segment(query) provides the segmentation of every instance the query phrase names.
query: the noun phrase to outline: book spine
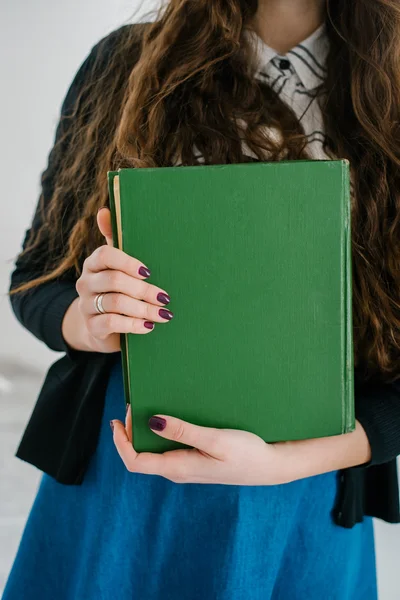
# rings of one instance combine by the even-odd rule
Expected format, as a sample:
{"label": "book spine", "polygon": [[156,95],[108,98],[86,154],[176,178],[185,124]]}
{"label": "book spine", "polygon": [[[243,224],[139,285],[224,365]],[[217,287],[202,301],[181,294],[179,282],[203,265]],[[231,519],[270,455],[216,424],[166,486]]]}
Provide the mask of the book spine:
{"label": "book spine", "polygon": [[[118,233],[115,204],[114,191],[114,177],[120,173],[112,171],[107,173],[108,181],[109,201],[110,207],[112,228],[113,240],[113,246],[117,248],[119,247],[118,240]],[[120,334],[121,357],[123,377],[124,395],[126,404],[130,404],[131,401],[130,396],[130,389],[128,377],[127,337],[126,334]]]}
{"label": "book spine", "polygon": [[345,272],[343,293],[344,305],[344,362],[343,433],[354,431],[355,427],[354,396],[354,369],[353,330],[352,307],[352,246],[351,221],[350,169],[348,161],[344,161],[343,168],[343,188],[344,210],[344,274]]}

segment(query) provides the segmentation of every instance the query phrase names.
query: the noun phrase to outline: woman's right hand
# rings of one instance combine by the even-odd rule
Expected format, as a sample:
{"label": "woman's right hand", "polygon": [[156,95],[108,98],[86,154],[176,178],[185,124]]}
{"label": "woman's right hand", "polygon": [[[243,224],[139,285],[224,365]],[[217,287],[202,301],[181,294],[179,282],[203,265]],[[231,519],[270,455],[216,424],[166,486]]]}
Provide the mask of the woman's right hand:
{"label": "woman's right hand", "polygon": [[[96,352],[110,353],[120,350],[120,333],[146,334],[151,332],[156,323],[166,323],[173,318],[173,313],[163,307],[169,303],[170,298],[166,291],[143,280],[150,275],[149,269],[139,260],[112,246],[111,215],[109,209],[103,208],[98,212],[97,221],[99,228],[107,243],[94,251],[84,262],[82,273],[76,283],[79,298],[75,300],[76,306],[74,310],[79,312],[78,319],[85,329],[82,342],[69,345]],[[105,314],[101,314],[96,310],[95,301],[98,294],[103,294],[102,304]],[[65,319],[64,335],[68,344],[68,310]]]}

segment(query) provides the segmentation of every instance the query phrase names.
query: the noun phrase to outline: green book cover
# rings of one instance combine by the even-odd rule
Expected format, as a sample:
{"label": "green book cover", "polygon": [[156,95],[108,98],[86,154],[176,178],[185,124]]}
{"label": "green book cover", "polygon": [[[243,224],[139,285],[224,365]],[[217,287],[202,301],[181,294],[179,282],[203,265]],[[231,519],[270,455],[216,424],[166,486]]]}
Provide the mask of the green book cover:
{"label": "green book cover", "polygon": [[162,452],[184,446],[157,436],[148,428],[148,418],[154,414],[172,415],[202,426],[239,429],[253,432],[269,442],[331,436],[351,431],[355,428],[354,406],[349,163],[344,160],[329,161],[297,161],[134,169],[123,169],[108,174],[114,245],[143,262],[151,271],[149,282],[166,290],[172,299],[168,307],[175,315],[170,322],[155,325],[155,329],[146,335],[127,334],[121,338],[123,372],[126,401],[131,403],[133,445],[137,451]]}

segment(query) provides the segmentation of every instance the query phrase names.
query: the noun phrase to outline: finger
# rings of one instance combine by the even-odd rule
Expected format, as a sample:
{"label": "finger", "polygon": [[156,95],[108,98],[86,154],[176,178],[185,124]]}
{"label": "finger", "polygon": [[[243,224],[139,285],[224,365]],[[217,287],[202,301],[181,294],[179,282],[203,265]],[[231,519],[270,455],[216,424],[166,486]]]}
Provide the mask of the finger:
{"label": "finger", "polygon": [[129,439],[132,443],[132,424],[131,407],[130,402],[127,406],[127,408],[125,420],[125,428]]}
{"label": "finger", "polygon": [[137,279],[121,271],[115,270],[106,270],[97,273],[93,273],[90,277],[84,278],[77,284],[77,289],[79,293],[84,292],[88,292],[93,294],[115,292],[119,293],[156,305],[163,305],[161,294],[165,293],[162,289],[145,281]]}
{"label": "finger", "polygon": [[105,238],[108,246],[113,246],[112,224],[111,219],[111,213],[109,209],[104,207],[98,211],[97,216],[97,223],[100,231]]}
{"label": "finger", "polygon": [[[133,298],[124,294],[110,292],[104,294],[102,300],[102,306],[105,312],[109,314],[112,313],[160,323],[165,323],[171,320],[174,315],[170,310]],[[81,309],[85,314],[90,315],[98,314],[95,304],[96,295],[91,295],[81,300]]]}
{"label": "finger", "polygon": [[90,334],[94,337],[101,340],[106,338],[110,335],[116,333],[125,333],[144,334],[148,333],[154,329],[154,323],[145,320],[133,318],[111,313],[112,314],[96,315],[89,318],[87,322],[87,327]]}
{"label": "finger", "polygon": [[117,420],[113,420],[113,437],[116,448],[127,469],[132,472],[136,472],[145,474],[162,475],[165,471],[165,455],[163,454],[150,453],[146,452],[142,453],[137,453],[134,449],[132,442],[129,438],[126,429],[121,421]]}
{"label": "finger", "polygon": [[121,250],[104,245],[97,248],[84,262],[83,269],[85,271],[99,272],[108,269],[125,272],[127,274],[133,277],[139,278],[145,278],[150,276],[150,271],[142,262],[135,258],[130,256]]}
{"label": "finger", "polygon": [[223,450],[224,430],[195,425],[174,417],[162,415],[155,415],[149,419],[149,426],[153,432],[162,437],[182,443],[202,451],[216,458],[223,458]]}
{"label": "finger", "polygon": [[177,482],[184,481],[190,474],[190,479],[195,481],[204,482],[208,480],[209,470],[209,465],[205,463],[205,459],[195,450],[176,450],[158,454],[147,452],[137,453],[134,448],[126,427],[120,420],[113,420],[112,423],[114,442],[118,452],[126,467],[131,472],[135,472],[145,474],[162,476]]}

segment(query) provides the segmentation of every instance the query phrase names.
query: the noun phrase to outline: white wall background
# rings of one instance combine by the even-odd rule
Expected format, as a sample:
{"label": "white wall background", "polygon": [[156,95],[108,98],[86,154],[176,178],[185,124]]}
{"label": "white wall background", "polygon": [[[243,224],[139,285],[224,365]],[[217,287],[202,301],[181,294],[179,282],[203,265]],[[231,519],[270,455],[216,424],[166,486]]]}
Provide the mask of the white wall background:
{"label": "white wall background", "polygon": [[[24,231],[28,227],[39,193],[39,177],[46,164],[47,155],[51,146],[62,100],[76,70],[91,48],[100,38],[135,14],[134,21],[156,5],[154,1],[102,0],[71,0],[62,3],[51,0],[1,0],[0,49],[1,60],[0,129],[1,133],[0,156],[2,190],[0,220],[0,398],[1,402],[2,368],[12,363],[34,369],[40,379],[48,366],[57,356],[37,341],[20,326],[12,315],[6,295],[13,258],[19,250]],[[16,549],[17,539],[13,528],[13,538],[8,525],[16,526],[19,534],[23,527],[27,511],[33,498],[38,474],[31,468],[11,456],[22,428],[35,401],[39,381],[36,377],[36,384],[24,388],[24,402],[21,406],[19,430],[11,437],[5,452],[8,477],[15,478],[16,488],[3,487],[5,477],[1,477],[3,493],[9,496],[2,498],[0,521],[2,528],[0,556],[1,570],[6,575]],[[376,527],[380,600],[398,600],[400,596],[400,584],[396,570],[399,564],[400,528],[377,522]],[[26,481],[25,500],[18,514],[9,509],[15,505],[13,494]],[[2,423],[8,423],[7,418],[18,408],[5,401],[1,409]],[[3,439],[8,438],[5,430]]]}
{"label": "white wall background", "polygon": [[3,189],[2,208],[7,207],[7,216],[0,219],[0,358],[5,353],[9,357],[19,357],[24,346],[24,356],[41,368],[47,364],[55,355],[26,333],[12,318],[8,300],[5,296],[13,258],[19,250],[24,231],[28,226],[38,199],[40,174],[46,165],[47,155],[51,147],[62,100],[77,69],[92,47],[99,39],[126,21],[135,13],[134,20],[138,20],[158,3],[154,0],[93,0],[58,2],[47,0],[1,0],[0,7],[1,22],[0,101],[0,129],[1,133],[0,156],[0,175],[3,182],[10,181]]}

